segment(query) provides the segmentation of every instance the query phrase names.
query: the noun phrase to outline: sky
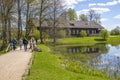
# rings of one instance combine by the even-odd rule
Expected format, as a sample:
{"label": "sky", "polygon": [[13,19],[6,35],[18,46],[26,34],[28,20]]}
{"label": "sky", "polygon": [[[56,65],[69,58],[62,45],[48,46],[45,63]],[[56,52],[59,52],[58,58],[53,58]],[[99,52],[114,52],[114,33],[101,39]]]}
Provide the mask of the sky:
{"label": "sky", "polygon": [[90,9],[94,10],[101,15],[101,23],[104,28],[105,26],[105,29],[109,30],[109,31],[113,29],[117,26],[120,26],[120,0],[65,0],[65,4],[67,5],[67,8],[71,8],[75,9],[75,10],[77,14],[78,15],[82,14],[86,14],[87,16],[89,9]]}

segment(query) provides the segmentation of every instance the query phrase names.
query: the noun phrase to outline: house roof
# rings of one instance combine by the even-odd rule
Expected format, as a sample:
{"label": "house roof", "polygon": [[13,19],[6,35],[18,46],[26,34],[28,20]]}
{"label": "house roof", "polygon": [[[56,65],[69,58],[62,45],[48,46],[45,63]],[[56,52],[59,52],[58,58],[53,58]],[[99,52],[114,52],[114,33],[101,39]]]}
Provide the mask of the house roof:
{"label": "house roof", "polygon": [[[63,21],[59,21],[60,23],[56,26],[59,28],[93,28],[104,29],[104,27],[99,24],[96,23],[92,21],[87,22],[83,21],[65,21],[61,20]],[[51,26],[52,24],[51,25],[52,21],[45,21],[42,23],[42,27],[47,28],[53,27]],[[39,22],[38,19],[34,19],[36,20],[33,20],[33,23],[36,24],[34,25],[38,27],[39,26]]]}
{"label": "house roof", "polygon": [[70,21],[69,24],[71,27],[72,28],[95,28],[104,29],[104,27],[99,24],[95,23],[97,22],[91,21],[87,22],[83,21]]}

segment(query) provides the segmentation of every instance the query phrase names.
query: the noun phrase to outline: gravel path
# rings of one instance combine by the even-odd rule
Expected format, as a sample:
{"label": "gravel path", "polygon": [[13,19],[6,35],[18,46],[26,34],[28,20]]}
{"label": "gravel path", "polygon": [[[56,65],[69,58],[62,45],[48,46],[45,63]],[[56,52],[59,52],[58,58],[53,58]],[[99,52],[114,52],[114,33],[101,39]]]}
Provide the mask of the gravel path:
{"label": "gravel path", "polygon": [[32,56],[32,55],[31,51],[27,51],[25,52],[24,50],[20,50],[18,49],[14,51],[12,51],[10,52],[0,56],[0,80],[22,80],[22,75],[26,72],[24,71],[28,68],[28,64],[30,60],[30,59]]}

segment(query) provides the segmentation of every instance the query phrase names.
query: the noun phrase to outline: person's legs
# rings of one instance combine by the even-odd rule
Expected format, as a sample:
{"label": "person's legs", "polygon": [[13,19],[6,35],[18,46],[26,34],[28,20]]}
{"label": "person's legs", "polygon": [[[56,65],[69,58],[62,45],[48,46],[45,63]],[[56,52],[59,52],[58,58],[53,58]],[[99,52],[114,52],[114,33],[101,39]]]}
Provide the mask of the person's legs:
{"label": "person's legs", "polygon": [[25,46],[25,51],[27,51],[27,44],[23,45]]}
{"label": "person's legs", "polygon": [[22,45],[20,45],[20,50],[22,50]]}
{"label": "person's legs", "polygon": [[13,50],[15,50],[15,45],[13,45]]}
{"label": "person's legs", "polygon": [[24,49],[26,52],[26,47],[24,43]]}

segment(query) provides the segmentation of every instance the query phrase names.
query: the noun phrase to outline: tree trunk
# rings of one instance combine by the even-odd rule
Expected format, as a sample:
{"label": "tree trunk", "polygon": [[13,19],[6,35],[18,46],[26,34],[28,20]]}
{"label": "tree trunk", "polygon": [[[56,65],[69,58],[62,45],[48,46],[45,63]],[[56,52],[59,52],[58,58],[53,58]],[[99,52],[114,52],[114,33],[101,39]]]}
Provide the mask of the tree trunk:
{"label": "tree trunk", "polygon": [[21,35],[21,9],[20,4],[20,0],[18,0],[18,41],[20,39]]}
{"label": "tree trunk", "polygon": [[29,33],[28,29],[29,31],[28,27],[29,15],[29,0],[27,0],[27,4],[26,17],[26,35],[24,36],[28,37]]}
{"label": "tree trunk", "polygon": [[8,24],[8,30],[9,42],[11,42],[11,21],[9,17]]}
{"label": "tree trunk", "polygon": [[54,32],[53,36],[54,34],[53,39],[53,43],[56,44],[56,1],[54,0],[54,4],[53,2],[54,6],[54,10],[53,14],[54,14],[53,27],[53,31]]}
{"label": "tree trunk", "polygon": [[44,43],[43,38],[42,32],[43,34],[42,30],[43,32],[42,28],[41,23],[42,25],[42,19],[41,21],[43,10],[42,12],[43,6],[44,1],[42,0],[41,1],[40,9],[39,20],[39,25],[40,37],[40,43],[43,44]]}

